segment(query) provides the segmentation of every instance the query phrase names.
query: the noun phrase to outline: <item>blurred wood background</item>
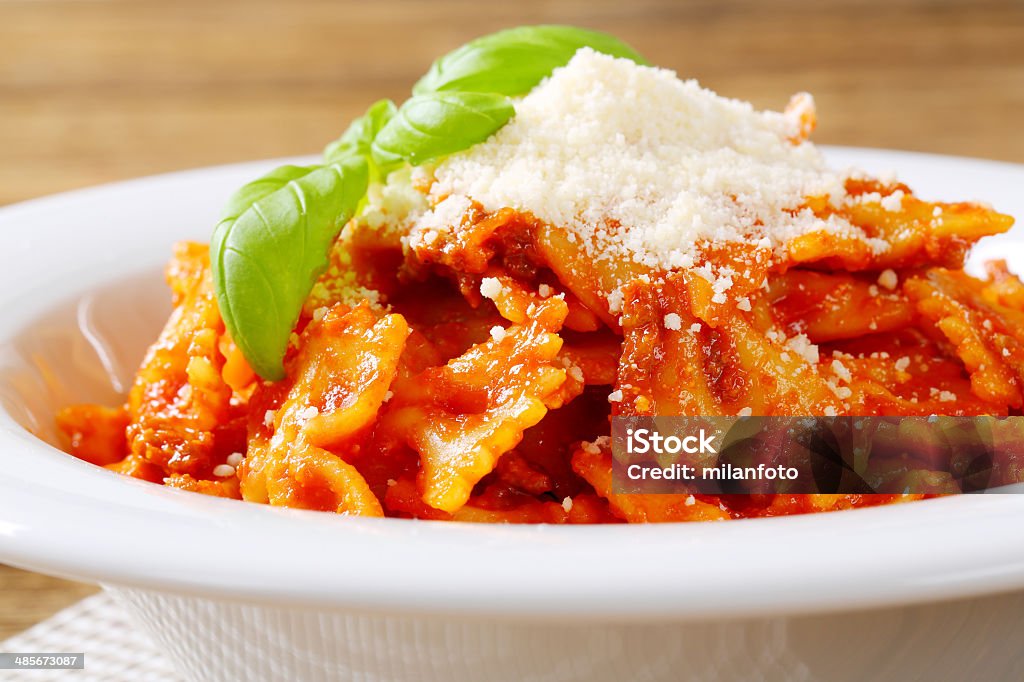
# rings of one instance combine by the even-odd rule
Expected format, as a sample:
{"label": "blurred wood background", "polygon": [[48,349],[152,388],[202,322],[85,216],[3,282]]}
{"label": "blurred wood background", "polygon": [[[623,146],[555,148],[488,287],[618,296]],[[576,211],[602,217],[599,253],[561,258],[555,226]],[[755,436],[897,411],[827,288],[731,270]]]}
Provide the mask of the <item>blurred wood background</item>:
{"label": "blurred wood background", "polygon": [[[1024,162],[1024,136],[1020,132],[1024,102],[1024,2],[1012,0],[520,0],[510,3],[482,3],[475,0],[375,0],[371,3],[328,0],[0,0],[0,204],[103,182],[197,166],[318,151],[373,100],[386,96],[401,100],[434,57],[477,35],[523,23],[569,23],[611,31],[632,43],[651,60],[729,96],[752,100],[759,107],[782,108],[792,93],[806,89],[818,98],[818,142],[929,151]],[[0,638],[15,633],[90,592],[91,588],[0,567]]]}

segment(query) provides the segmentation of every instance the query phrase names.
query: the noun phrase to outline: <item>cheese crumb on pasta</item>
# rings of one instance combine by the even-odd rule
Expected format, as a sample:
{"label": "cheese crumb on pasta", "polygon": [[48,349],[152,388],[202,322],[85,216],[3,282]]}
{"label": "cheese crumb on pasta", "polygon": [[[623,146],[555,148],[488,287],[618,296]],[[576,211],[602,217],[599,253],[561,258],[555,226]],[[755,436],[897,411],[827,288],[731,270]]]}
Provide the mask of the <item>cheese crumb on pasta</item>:
{"label": "cheese crumb on pasta", "polygon": [[481,295],[492,300],[498,298],[502,293],[503,287],[500,281],[494,277],[486,277],[481,281],[480,290]]}
{"label": "cheese crumb on pasta", "polygon": [[893,269],[886,269],[878,276],[878,283],[890,291],[894,290],[898,285],[898,275]]}
{"label": "cheese crumb on pasta", "polygon": [[682,321],[680,315],[673,313],[669,313],[664,316],[663,322],[666,329],[677,331],[681,329]]}
{"label": "cheese crumb on pasta", "polygon": [[457,226],[459,221],[438,217],[474,200],[488,212],[508,207],[530,213],[547,223],[568,228],[596,258],[629,257],[652,268],[691,268],[697,242],[746,242],[780,248],[793,238],[811,231],[854,232],[858,229],[840,217],[821,218],[805,207],[808,197],[826,197],[834,203],[845,199],[844,177],[828,170],[818,150],[803,138],[802,120],[812,101],[804,95],[788,114],[756,111],[749,103],[723,98],[668,70],[644,66],[582,48],[571,61],[517,103],[515,118],[489,140],[443,161],[436,169],[432,192],[437,209],[422,216],[420,229],[434,230],[445,224]]}

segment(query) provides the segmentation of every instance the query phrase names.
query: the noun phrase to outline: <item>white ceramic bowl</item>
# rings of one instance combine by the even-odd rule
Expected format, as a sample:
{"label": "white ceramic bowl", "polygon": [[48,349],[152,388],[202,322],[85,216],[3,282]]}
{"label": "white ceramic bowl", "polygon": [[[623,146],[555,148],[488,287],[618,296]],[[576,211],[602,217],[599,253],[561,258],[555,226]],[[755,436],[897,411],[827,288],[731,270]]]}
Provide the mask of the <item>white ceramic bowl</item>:
{"label": "white ceramic bowl", "polygon": [[[1007,680],[1021,665],[1024,575],[1024,495],[968,496],[824,515],[707,524],[595,527],[487,526],[341,517],[216,499],[123,478],[57,451],[52,415],[59,406],[86,400],[116,403],[169,309],[160,271],[177,239],[206,239],[225,198],[236,187],[280,160],[184,172],[80,191],[0,209],[0,561],[39,571],[102,583],[134,613],[190,680],[503,680],[962,679],[983,670]],[[873,150],[830,149],[831,161],[877,172],[893,169],[922,196],[947,199],[984,199],[1003,211],[1024,217],[1024,166]],[[1024,229],[980,244],[975,257],[1008,256],[1018,271],[1024,270]]]}

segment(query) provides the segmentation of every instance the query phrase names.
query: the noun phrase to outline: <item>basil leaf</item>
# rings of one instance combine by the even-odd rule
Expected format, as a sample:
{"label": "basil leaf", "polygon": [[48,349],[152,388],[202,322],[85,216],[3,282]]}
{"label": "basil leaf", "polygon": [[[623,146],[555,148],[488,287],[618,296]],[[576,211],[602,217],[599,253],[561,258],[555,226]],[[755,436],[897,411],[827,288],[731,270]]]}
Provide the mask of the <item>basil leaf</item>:
{"label": "basil leaf", "polygon": [[313,284],[327,266],[330,246],[367,191],[368,177],[367,160],[358,156],[348,156],[324,166],[283,166],[241,188],[229,201],[223,218],[215,229],[211,244],[211,261],[215,291],[225,325],[252,368],[264,379],[276,380],[284,377],[283,359],[291,333]]}
{"label": "basil leaf", "polygon": [[604,33],[569,26],[541,25],[520,27],[502,31],[476,39],[435,61],[426,75],[417,82],[413,89],[414,94],[443,91],[488,92],[514,96],[526,94],[556,68],[565,65],[580,48],[587,47],[612,56],[626,58],[641,64],[647,64],[646,60],[628,45],[614,37]]}
{"label": "basil leaf", "polygon": [[378,132],[393,118],[398,109],[392,100],[383,99],[374,103],[363,116],[353,121],[345,132],[335,141],[328,145],[324,151],[324,157],[329,163],[349,155],[356,154],[369,158],[371,145]]}
{"label": "basil leaf", "polygon": [[215,291],[224,323],[255,372],[272,381],[284,377],[283,359],[291,333],[310,289],[326,266],[332,241],[364,200],[371,177],[376,183],[394,168],[407,162],[415,165],[466,149],[483,141],[507,123],[515,113],[509,97],[525,94],[556,68],[567,63],[580,47],[588,46],[600,52],[646,64],[643,58],[627,45],[607,34],[567,26],[536,26],[511,29],[477,39],[436,61],[414,88],[414,96],[398,109],[389,99],[376,102],[324,151],[326,166],[283,166],[244,186],[231,198],[210,242]]}
{"label": "basil leaf", "polygon": [[378,133],[372,145],[373,160],[384,168],[405,161],[417,165],[429,160],[463,150],[485,140],[504,125],[514,114],[514,109],[508,98],[497,94],[468,92],[438,92],[414,96],[405,102],[395,115]]}

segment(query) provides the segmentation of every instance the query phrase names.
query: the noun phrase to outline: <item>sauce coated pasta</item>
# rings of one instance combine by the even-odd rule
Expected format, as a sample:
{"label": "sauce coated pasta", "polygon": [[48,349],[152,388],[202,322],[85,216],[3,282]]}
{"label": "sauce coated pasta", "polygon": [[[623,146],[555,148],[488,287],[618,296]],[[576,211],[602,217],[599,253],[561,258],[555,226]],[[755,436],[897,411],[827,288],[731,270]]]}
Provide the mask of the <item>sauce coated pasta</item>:
{"label": "sauce coated pasta", "polygon": [[[1024,405],[1024,285],[1000,262],[991,262],[983,280],[964,274],[964,256],[978,239],[1008,231],[1013,219],[978,204],[924,202],[902,183],[828,171],[807,139],[816,122],[811,98],[798,95],[785,113],[760,113],[655,69],[584,50],[516,104],[516,117],[486,142],[437,162],[401,169],[371,187],[367,201],[332,244],[328,266],[307,296],[284,357],[285,378],[266,382],[251,369],[220,315],[207,245],[179,243],[166,273],[174,308],[122,407],[72,406],[57,415],[71,454],[119,473],[185,490],[267,504],[356,515],[484,522],[591,523],[719,520],[837,510],[918,499],[923,495],[630,495],[614,493],[608,439],[612,415],[1019,415]],[[657,156],[669,144],[678,163]],[[634,107],[614,118],[610,107]],[[629,88],[634,104],[614,88]]]}

